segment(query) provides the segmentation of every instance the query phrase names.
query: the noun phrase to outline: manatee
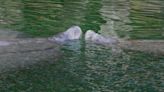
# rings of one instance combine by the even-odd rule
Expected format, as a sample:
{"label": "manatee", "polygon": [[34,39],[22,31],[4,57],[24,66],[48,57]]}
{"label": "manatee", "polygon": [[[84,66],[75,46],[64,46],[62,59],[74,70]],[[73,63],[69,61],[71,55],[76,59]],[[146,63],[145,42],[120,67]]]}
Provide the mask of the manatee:
{"label": "manatee", "polygon": [[6,46],[10,45],[10,42],[4,41],[0,41],[0,46]]}
{"label": "manatee", "polygon": [[91,30],[88,30],[85,34],[85,40],[88,41],[89,41],[100,44],[114,44],[118,42],[118,40],[114,38],[110,37],[106,37],[99,34]]}
{"label": "manatee", "polygon": [[75,40],[80,39],[81,35],[82,35],[82,31],[80,27],[78,26],[73,26],[67,30],[66,31],[59,34],[49,39],[52,41],[59,42],[60,42],[60,43],[71,40]]}

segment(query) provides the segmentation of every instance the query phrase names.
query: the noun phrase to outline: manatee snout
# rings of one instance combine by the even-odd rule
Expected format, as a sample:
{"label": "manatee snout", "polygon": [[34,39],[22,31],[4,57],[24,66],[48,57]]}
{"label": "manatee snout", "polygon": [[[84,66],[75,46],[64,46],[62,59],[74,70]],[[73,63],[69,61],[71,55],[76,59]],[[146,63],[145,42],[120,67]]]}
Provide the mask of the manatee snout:
{"label": "manatee snout", "polygon": [[81,28],[78,26],[73,26],[67,30],[66,31],[59,34],[49,39],[52,41],[58,42],[62,42],[60,43],[71,40],[76,40],[81,38],[82,32]]}
{"label": "manatee snout", "polygon": [[118,40],[114,38],[110,37],[106,37],[99,34],[91,30],[88,30],[85,34],[85,39],[86,41],[90,41],[95,43],[104,44],[113,44],[118,43]]}
{"label": "manatee snout", "polygon": [[[82,31],[80,27],[78,26],[73,26],[67,30],[66,31],[59,34],[49,39],[52,41],[59,42],[59,43],[63,43],[68,41],[80,39],[82,35]],[[88,30],[85,34],[85,41],[97,43],[102,44],[114,44],[118,42],[118,40],[114,38],[110,37],[106,37],[99,34],[91,30]]]}

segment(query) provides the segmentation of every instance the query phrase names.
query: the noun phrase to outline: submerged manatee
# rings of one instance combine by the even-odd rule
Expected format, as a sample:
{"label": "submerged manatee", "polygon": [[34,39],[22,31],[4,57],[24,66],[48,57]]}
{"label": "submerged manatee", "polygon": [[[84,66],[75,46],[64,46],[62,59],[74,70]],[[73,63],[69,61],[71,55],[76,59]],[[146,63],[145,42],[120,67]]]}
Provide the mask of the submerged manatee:
{"label": "submerged manatee", "polygon": [[88,30],[85,34],[85,40],[88,41],[89,41],[100,44],[114,44],[118,42],[118,40],[114,39],[116,38],[105,37],[91,30]]}
{"label": "submerged manatee", "polygon": [[4,41],[0,41],[0,46],[6,46],[10,45],[10,42]]}
{"label": "submerged manatee", "polygon": [[49,39],[52,41],[58,42],[62,42],[61,43],[66,41],[73,40],[80,39],[81,35],[82,35],[82,31],[80,27],[78,26],[73,26],[67,30],[66,31],[59,34]]}

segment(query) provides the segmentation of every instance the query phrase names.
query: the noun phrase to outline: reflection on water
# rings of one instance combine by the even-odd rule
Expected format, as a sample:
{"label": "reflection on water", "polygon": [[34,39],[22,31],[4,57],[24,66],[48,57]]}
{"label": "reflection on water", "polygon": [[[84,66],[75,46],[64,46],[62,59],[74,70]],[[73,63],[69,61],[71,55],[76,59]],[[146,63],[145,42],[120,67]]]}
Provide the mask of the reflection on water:
{"label": "reflection on water", "polygon": [[105,47],[100,45],[88,44],[81,42],[75,41],[65,45],[62,47],[63,55],[62,59],[54,64],[50,64],[42,66],[34,66],[33,68],[21,70],[15,72],[11,72],[5,75],[5,74],[1,75],[0,79],[0,87],[1,87],[0,91],[4,92],[4,90],[16,91],[17,92],[21,91],[34,92],[55,92],[53,91],[62,92],[163,92],[163,75],[164,75],[163,71],[164,63],[163,65],[164,57],[160,56],[156,56],[140,52],[126,51],[118,53],[114,52],[111,48]]}
{"label": "reflection on water", "polygon": [[130,13],[130,18],[132,21],[131,26],[132,24],[133,29],[134,30],[130,32],[130,36],[133,38],[150,38],[150,40],[152,36],[152,39],[163,39],[164,37],[164,1],[162,0],[146,0],[142,1],[138,0],[135,0],[135,2],[131,2],[131,8],[132,8],[130,12],[131,14]]}
{"label": "reflection on water", "polygon": [[19,27],[20,29],[19,25],[23,26],[20,24],[23,22],[22,18],[23,20],[23,16],[21,15],[23,15],[21,10],[22,8],[22,2],[21,4],[20,0],[13,0],[15,1],[11,0],[0,0],[0,28],[3,27],[13,28],[12,26],[16,27],[17,28]]}
{"label": "reflection on water", "polygon": [[19,0],[0,0],[0,26],[3,27],[15,28],[13,29],[24,31],[31,34],[38,36],[46,36],[53,35],[59,32],[64,31],[68,28],[73,25],[77,25],[81,26],[84,31],[91,29],[97,31],[104,34],[108,34],[121,37],[136,39],[163,39],[164,37],[164,8],[163,6],[164,2],[163,0],[143,0],[145,1],[137,0],[93,0],[55,0]]}
{"label": "reflection on water", "polygon": [[[21,17],[23,18],[20,25],[24,26],[20,29],[16,29],[19,30],[24,31],[31,34],[41,36],[46,36],[53,35],[62,31],[64,31],[68,28],[73,25],[77,25],[81,26],[83,30],[87,30],[91,29],[96,30],[94,31],[100,30],[100,25],[106,21],[101,18],[101,13],[100,15],[99,11],[102,5],[101,4],[101,0],[94,0],[96,1],[90,0],[68,0],[70,1],[62,0],[53,0],[55,1],[49,0],[39,0],[41,1],[35,0],[22,0],[21,2],[22,4],[22,8],[19,9],[19,7],[17,10],[21,11],[23,15]],[[10,12],[10,8],[11,8],[15,7],[13,6],[8,5],[7,1],[4,1],[7,8],[9,7],[9,9],[3,8],[7,10],[3,12],[9,12]],[[18,24],[17,23],[16,19],[11,19],[9,18],[13,23],[6,23],[12,25]],[[2,14],[3,18],[0,20],[4,21],[6,21],[2,19],[7,19],[3,13]],[[17,0],[15,1],[8,0],[10,1],[17,4]],[[9,16],[12,18],[13,18],[11,14],[9,13],[8,16]],[[14,14],[20,15],[16,11]]]}

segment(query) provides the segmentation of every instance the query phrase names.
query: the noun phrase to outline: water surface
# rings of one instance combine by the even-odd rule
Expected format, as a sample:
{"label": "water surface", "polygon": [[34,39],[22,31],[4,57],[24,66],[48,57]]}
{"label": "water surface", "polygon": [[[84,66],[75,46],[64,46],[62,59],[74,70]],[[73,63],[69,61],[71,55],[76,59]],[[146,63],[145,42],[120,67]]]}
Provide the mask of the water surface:
{"label": "water surface", "polygon": [[[143,52],[131,51],[123,50],[117,47],[107,47],[95,44],[90,44],[83,41],[74,41],[76,42],[71,42],[61,47],[61,51],[63,52],[63,56],[60,60],[55,62],[55,64],[47,64],[32,66],[26,69],[19,69],[16,71],[8,72],[0,75],[0,91],[5,92],[55,92],[53,91],[60,92],[163,92],[164,88],[164,80],[163,78],[164,74],[163,70],[164,66],[164,57],[160,55],[154,55],[149,53]],[[84,32],[89,29],[95,30],[97,32],[107,36],[112,36],[130,39],[164,39],[164,1],[162,0],[0,0],[0,26],[3,30],[5,28],[24,32],[34,36],[42,36],[44,37],[53,35],[66,30],[68,28],[73,25],[78,25],[82,28]]]}
{"label": "water surface", "polygon": [[62,92],[163,92],[164,82],[163,77],[164,73],[163,71],[164,65],[163,60],[164,62],[164,57],[160,56],[153,55],[141,52],[130,51],[126,51],[120,50],[118,52],[119,48],[110,48],[99,45],[91,44],[75,41],[62,46],[63,55],[62,59],[61,59],[54,64],[50,64],[44,63],[43,65],[39,65],[31,66],[31,68],[23,69],[19,69],[19,70],[6,73],[0,76],[0,91],[5,92],[13,91],[14,92],[23,92],[21,91],[30,92],[55,92],[53,91]]}
{"label": "water surface", "polygon": [[140,39],[164,39],[164,4],[164,0],[143,0],[145,1],[137,0],[130,1],[128,0],[93,0],[68,0],[70,1],[64,0],[27,0],[0,0],[0,28],[9,28],[22,31],[30,34],[36,36],[49,36],[64,31],[68,28],[73,25],[78,25],[82,28],[84,32],[89,29],[91,29],[97,32],[121,37],[121,38]]}

